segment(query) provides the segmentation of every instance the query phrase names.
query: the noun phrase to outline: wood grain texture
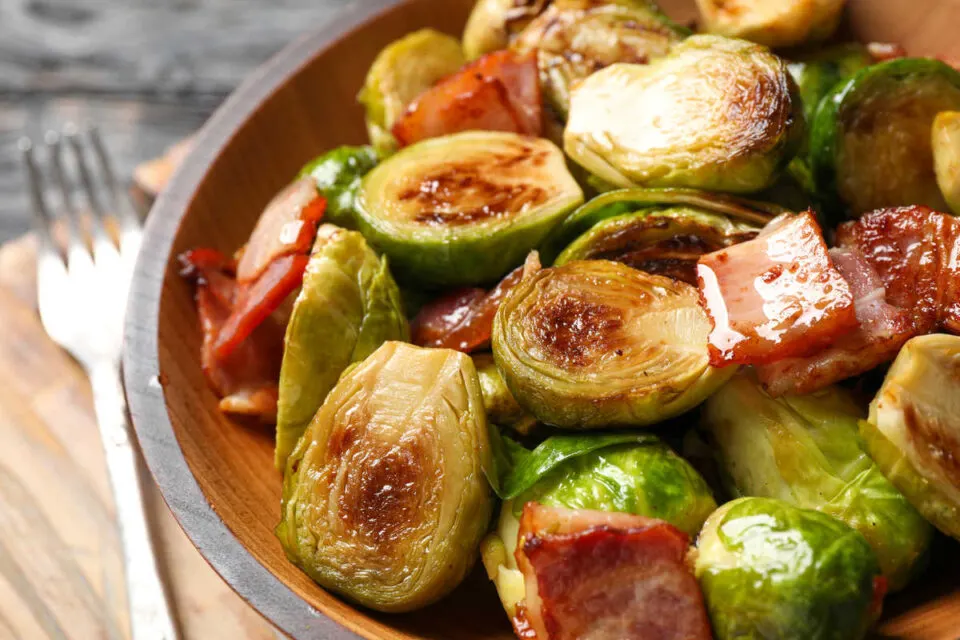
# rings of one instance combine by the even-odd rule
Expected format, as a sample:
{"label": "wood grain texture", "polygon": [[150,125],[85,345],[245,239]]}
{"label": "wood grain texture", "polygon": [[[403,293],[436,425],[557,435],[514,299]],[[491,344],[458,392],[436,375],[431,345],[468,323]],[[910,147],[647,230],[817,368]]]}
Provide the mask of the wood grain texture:
{"label": "wood grain texture", "polygon": [[[0,247],[0,361],[0,523],[0,639],[62,638],[123,640],[128,637],[125,592],[118,533],[88,385],[81,369],[45,335],[34,310],[34,247],[31,237]],[[186,639],[225,638],[268,640],[275,638],[272,627],[251,609],[209,567],[178,526],[152,483],[148,502],[159,543],[162,568],[169,577],[175,606]]]}
{"label": "wood grain texture", "polygon": [[[242,85],[201,132],[195,149],[156,206],[137,271],[126,332],[125,379],[135,424],[152,470],[174,512],[206,557],[239,593],[289,634],[297,638],[369,638],[508,639],[512,636],[493,589],[478,572],[444,602],[412,615],[386,616],[359,611],[319,588],[287,561],[272,531],[279,518],[280,477],[272,468],[272,433],[231,422],[218,413],[214,396],[205,386],[198,361],[200,339],[190,288],[178,275],[173,255],[200,244],[231,251],[244,241],[264,204],[310,157],[337,145],[364,141],[362,118],[354,100],[367,67],[381,46],[415,28],[431,26],[458,33],[471,0],[360,0],[316,34],[292,45]],[[957,544],[945,543],[931,569],[906,596],[892,598],[882,632],[891,637],[954,640],[960,627]],[[922,34],[903,31],[909,15],[942,6],[933,0],[915,0],[909,7],[893,1],[852,0],[855,17],[871,7],[870,26],[861,30],[864,37],[957,52],[954,26],[960,22],[960,6],[956,3]],[[693,16],[692,2],[661,2],[672,15],[685,22]]]}

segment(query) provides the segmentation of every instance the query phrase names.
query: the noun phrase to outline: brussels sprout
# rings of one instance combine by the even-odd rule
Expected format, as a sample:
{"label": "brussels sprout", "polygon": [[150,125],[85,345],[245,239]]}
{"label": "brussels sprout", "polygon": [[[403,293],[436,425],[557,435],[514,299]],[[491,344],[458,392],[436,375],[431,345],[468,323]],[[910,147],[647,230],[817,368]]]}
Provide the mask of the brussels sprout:
{"label": "brussels sprout", "polygon": [[599,222],[565,249],[553,264],[560,265],[576,260],[601,259],[616,261],[645,272],[667,276],[693,285],[697,285],[696,264],[701,255],[753,238],[760,228],[691,207],[678,206],[661,209],[648,209],[613,217]]}
{"label": "brussels sprout", "polygon": [[960,469],[956,462],[960,455],[960,400],[958,376],[960,369],[960,337],[936,334],[912,338],[901,350],[871,406],[868,421],[859,423],[868,451],[884,474],[928,520],[947,535],[960,539]]}
{"label": "brussels sprout", "polygon": [[862,411],[848,394],[839,387],[831,387],[810,395],[772,398],[764,392],[752,374],[741,373],[707,400],[704,406],[703,421],[713,443],[724,477],[732,483],[731,494],[777,498],[799,507],[817,510],[835,517],[860,532],[874,549],[891,591],[904,587],[924,557],[932,536],[932,528],[885,477],[862,449],[857,426]]}
{"label": "brussels sprout", "polygon": [[931,127],[937,112],[960,109],[960,72],[937,60],[903,58],[870,66],[834,88],[823,100],[813,123],[810,141],[810,162],[818,190],[833,201],[834,206],[855,217],[864,212],[884,207],[923,204],[942,211],[946,204],[937,184],[931,148]]}
{"label": "brussels sprout", "polygon": [[320,585],[377,611],[400,612],[420,608],[441,598],[460,582],[472,566],[492,513],[493,501],[485,474],[491,471],[491,454],[480,386],[472,361],[464,354],[446,349],[425,349],[398,342],[387,342],[339,381],[317,413],[288,462],[284,482],[281,522],[276,532],[289,558]]}
{"label": "brussels sprout", "polygon": [[763,47],[745,41],[698,34],[675,46],[670,54],[647,65],[617,63],[584,79],[572,94],[569,118],[563,142],[569,157],[603,180],[615,186],[686,187],[745,193],[758,191],[771,185],[796,152],[803,138],[804,121],[801,102],[783,61]]}
{"label": "brussels sprout", "polygon": [[960,112],[956,111],[938,113],[934,121],[932,133],[932,150],[934,158],[936,176],[938,185],[946,201],[953,213],[960,214]]}
{"label": "brussels sprout", "polygon": [[517,402],[542,422],[559,427],[587,429],[648,425],[673,417],[697,405],[732,375],[735,368],[715,369],[710,367],[706,341],[711,326],[694,287],[665,277],[647,274],[611,261],[578,261],[539,271],[531,269],[502,302],[495,318],[492,336],[494,359]]}
{"label": "brussels sprout", "polygon": [[667,54],[673,45],[689,34],[666,18],[657,8],[647,2],[597,2],[590,0],[555,0],[543,13],[532,21],[516,39],[512,46],[521,50],[536,50],[544,95],[561,116],[568,112],[570,89],[574,84],[598,70],[618,62],[643,64]]}
{"label": "brussels sprout", "polygon": [[279,387],[275,463],[278,469],[283,469],[286,459],[343,371],[350,363],[364,359],[386,340],[406,340],[410,332],[402,309],[398,291],[385,260],[378,259],[359,233],[324,224],[319,228],[311,257],[287,327]]}
{"label": "brussels sprout", "polygon": [[728,217],[738,226],[750,226],[762,227],[775,217],[787,211],[780,206],[746,200],[733,196],[690,189],[634,189],[610,191],[594,198],[576,210],[551,232],[540,251],[545,262],[550,264],[566,246],[604,220],[625,214],[645,210],[658,210],[679,207],[702,211],[706,214],[721,214]]}
{"label": "brussels sprout", "polygon": [[874,606],[874,589],[879,570],[875,556],[863,536],[835,518],[813,510],[802,509],[777,500],[762,498],[742,498],[726,504],[711,515],[699,537],[695,571],[704,594],[716,639],[847,640],[862,638],[878,612]]}
{"label": "brussels sprout", "polygon": [[510,43],[512,38],[522,31],[530,21],[546,9],[551,0],[477,0],[467,22],[463,36],[463,49],[468,59],[474,59],[488,53],[506,48]]}
{"label": "brussels sprout", "polygon": [[515,465],[507,475],[501,492],[505,499],[496,530],[485,538],[482,547],[482,557],[489,576],[494,581],[507,612],[512,618],[515,605],[524,597],[523,578],[518,570],[514,554],[518,542],[519,518],[524,504],[533,501],[550,506],[627,513],[662,519],[693,536],[717,506],[703,478],[683,459],[652,435],[620,433],[616,434],[566,435],[548,438],[531,452],[524,450],[513,454]]}
{"label": "brussels sprout", "polygon": [[771,47],[793,47],[804,43],[823,41],[832,35],[839,23],[845,0],[696,0],[707,32],[740,38]]}
{"label": "brussels sprout", "polygon": [[429,285],[456,285],[494,282],[519,264],[531,249],[539,244],[555,223],[583,201],[583,193],[566,168],[562,152],[549,141],[500,132],[474,131],[431,139],[406,148],[380,164],[364,178],[357,201],[358,222],[366,238],[390,257],[399,274],[408,280]]}
{"label": "brussels sprout", "polygon": [[367,127],[371,143],[381,152],[393,151],[398,146],[390,130],[412,101],[442,78],[459,70],[466,62],[459,41],[455,38],[431,29],[421,29],[393,42],[379,53],[369,70],[363,87],[357,99],[365,106]]}
{"label": "brussels sprout", "polygon": [[513,397],[506,385],[502,376],[496,366],[491,354],[483,353],[472,356],[479,378],[483,394],[484,406],[489,420],[497,425],[506,426],[522,434],[529,433],[536,424],[536,419],[521,408]]}
{"label": "brussels sprout", "polygon": [[848,43],[824,48],[788,64],[788,69],[797,84],[802,101],[807,122],[812,123],[820,102],[839,82],[847,80],[860,70],[875,63],[865,45],[857,43]]}
{"label": "brussels sprout", "polygon": [[301,171],[298,177],[311,176],[316,183],[318,191],[324,196],[327,202],[325,217],[327,221],[342,227],[351,228],[355,227],[354,212],[356,196],[362,177],[372,169],[380,161],[377,153],[372,147],[366,146],[359,147],[343,146],[323,154],[309,163]]}

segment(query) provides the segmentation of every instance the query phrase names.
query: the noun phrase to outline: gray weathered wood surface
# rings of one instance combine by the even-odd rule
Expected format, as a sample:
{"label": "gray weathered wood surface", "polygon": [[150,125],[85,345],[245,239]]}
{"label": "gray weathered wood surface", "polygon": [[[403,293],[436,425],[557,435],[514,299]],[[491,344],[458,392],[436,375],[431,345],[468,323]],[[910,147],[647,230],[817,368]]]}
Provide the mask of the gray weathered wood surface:
{"label": "gray weathered wood surface", "polygon": [[197,129],[228,93],[259,63],[322,20],[324,14],[350,0],[0,0],[0,243],[27,231],[30,223],[15,142],[24,133],[34,136],[68,122],[99,124],[119,171],[128,176],[135,164],[160,154],[165,148]]}

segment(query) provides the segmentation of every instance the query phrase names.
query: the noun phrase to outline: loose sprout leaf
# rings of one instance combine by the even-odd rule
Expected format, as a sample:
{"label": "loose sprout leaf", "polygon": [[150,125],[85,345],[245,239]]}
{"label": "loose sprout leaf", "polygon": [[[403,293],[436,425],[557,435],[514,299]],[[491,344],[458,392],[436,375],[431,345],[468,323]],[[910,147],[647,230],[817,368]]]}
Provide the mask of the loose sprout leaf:
{"label": "loose sprout leaf", "polygon": [[341,227],[354,228],[356,224],[354,220],[356,195],[362,178],[379,162],[379,156],[373,148],[368,146],[355,147],[342,146],[325,153],[304,166],[299,175],[312,178],[317,189],[327,202],[326,220]]}

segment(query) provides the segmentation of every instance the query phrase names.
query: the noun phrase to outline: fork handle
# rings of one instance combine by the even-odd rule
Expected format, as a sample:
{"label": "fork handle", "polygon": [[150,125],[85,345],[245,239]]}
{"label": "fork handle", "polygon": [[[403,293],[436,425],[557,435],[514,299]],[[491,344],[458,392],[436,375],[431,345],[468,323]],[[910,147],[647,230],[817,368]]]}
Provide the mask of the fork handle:
{"label": "fork handle", "polygon": [[132,640],[178,640],[179,636],[171,611],[170,602],[158,570],[156,549],[151,536],[145,509],[140,454],[134,444],[119,375],[119,368],[114,362],[89,368],[88,372],[93,392],[95,410],[103,445],[115,503],[123,552]]}

